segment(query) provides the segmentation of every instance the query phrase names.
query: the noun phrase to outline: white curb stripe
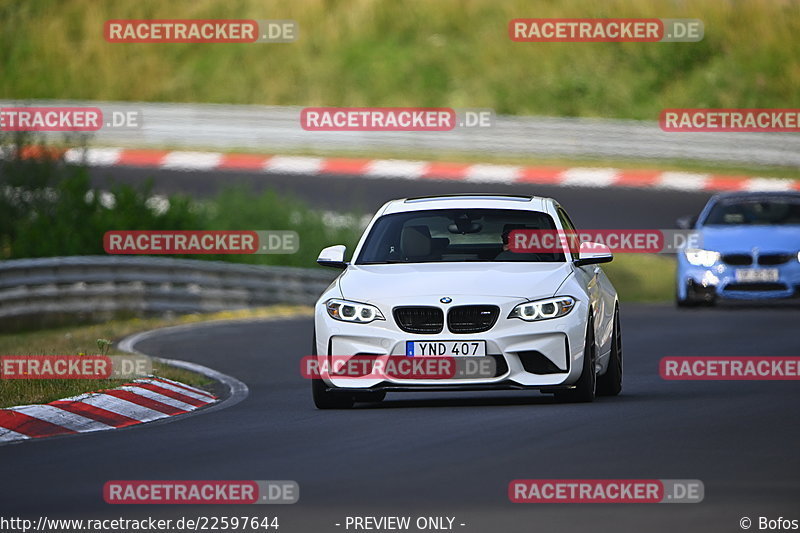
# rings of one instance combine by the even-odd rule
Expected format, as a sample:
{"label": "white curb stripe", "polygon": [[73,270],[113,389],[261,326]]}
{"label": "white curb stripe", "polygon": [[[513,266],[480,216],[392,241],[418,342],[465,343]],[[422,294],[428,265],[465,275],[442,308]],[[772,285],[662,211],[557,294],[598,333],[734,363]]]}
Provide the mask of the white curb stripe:
{"label": "white curb stripe", "polygon": [[109,429],[113,427],[103,423],[77,414],[66,411],[50,405],[28,405],[14,410],[32,417],[78,432],[85,432]]}
{"label": "white curb stripe", "polygon": [[264,171],[274,173],[316,174],[321,172],[324,162],[323,158],[307,157],[281,156],[274,156],[265,163]]}
{"label": "white curb stripe", "polygon": [[8,442],[12,441],[30,439],[31,437],[11,430],[0,427],[0,442]]}
{"label": "white curb stripe", "polygon": [[105,394],[101,393],[82,400],[83,403],[112,412],[118,415],[124,416],[142,422],[146,422],[170,416],[166,414],[135,403]]}
{"label": "white curb stripe", "polygon": [[752,191],[787,191],[792,190],[795,182],[793,180],[781,179],[772,179],[755,177],[757,178],[752,178],[746,181],[743,187],[743,190]]}
{"label": "white curb stripe", "polygon": [[694,191],[704,190],[710,177],[708,174],[703,174],[679,172],[663,172],[655,186],[659,188]]}
{"label": "white curb stripe", "polygon": [[606,168],[570,168],[561,174],[561,185],[569,187],[577,186],[580,187],[607,187],[613,184],[616,180],[619,174],[618,169]]}
{"label": "white curb stripe", "polygon": [[160,381],[153,379],[136,379],[134,383],[142,383],[149,384],[178,393],[205,403],[212,403],[214,400],[205,395],[203,395]]}
{"label": "white curb stripe", "polygon": [[219,166],[223,153],[206,152],[174,151],[169,153],[162,161],[160,167],[166,169],[189,170],[212,170]]}
{"label": "white curb stripe", "polygon": [[195,406],[180,401],[147,389],[141,387],[131,386],[123,386],[114,390],[119,390],[128,391],[138,395],[182,410],[189,411],[195,409]]}
{"label": "white curb stripe", "polygon": [[81,163],[85,159],[86,163],[91,166],[108,166],[117,164],[120,158],[123,149],[115,148],[92,148],[84,150],[76,148],[66,150],[64,156],[66,162],[73,163]]}
{"label": "white curb stripe", "polygon": [[477,164],[469,167],[465,176],[465,180],[469,182],[502,183],[513,183],[522,176],[522,167],[518,166],[504,165]]}
{"label": "white curb stripe", "polygon": [[421,177],[424,173],[428,165],[428,162],[418,161],[394,160],[374,160],[367,164],[365,170],[364,175],[377,178],[393,178],[416,179]]}
{"label": "white curb stripe", "polygon": [[213,401],[217,399],[214,395],[204,390],[182,383],[175,381],[162,377],[158,377],[157,382],[165,382],[173,385],[181,389],[188,389],[197,394],[205,397]]}

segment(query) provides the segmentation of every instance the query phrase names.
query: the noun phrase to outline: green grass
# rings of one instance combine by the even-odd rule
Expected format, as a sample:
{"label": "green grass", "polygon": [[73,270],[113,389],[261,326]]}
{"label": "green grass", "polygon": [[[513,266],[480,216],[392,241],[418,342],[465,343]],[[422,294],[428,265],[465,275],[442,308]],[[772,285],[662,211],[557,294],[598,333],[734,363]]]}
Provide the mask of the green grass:
{"label": "green grass", "polygon": [[674,256],[651,254],[628,253],[626,254],[615,254],[614,259],[611,263],[603,265],[603,269],[615,287],[622,302],[664,302],[673,300],[675,289],[675,276],[676,262]]}
{"label": "green grass", "polygon": [[[800,3],[781,0],[718,1],[634,0],[506,0],[386,0],[287,0],[175,1],[99,2],[84,0],[0,2],[0,98],[59,98],[287,105],[487,107],[501,114],[609,117],[655,119],[664,107],[800,107]],[[705,39],[698,43],[514,43],[506,35],[509,19],[528,17],[629,17],[700,18],[705,24]],[[103,22],[112,18],[214,18],[295,19],[300,25],[300,40],[289,44],[123,44],[106,42],[102,35]]]}
{"label": "green grass", "polygon": [[[104,323],[77,327],[59,328],[32,332],[0,334],[0,355],[75,355],[81,353],[92,355],[98,353],[96,342],[97,338],[120,339],[136,332],[168,326],[215,320],[229,320],[259,318],[263,319],[288,316],[308,316],[310,308],[302,306],[273,306],[264,308],[206,314],[185,315],[172,319],[162,318],[115,320]],[[13,406],[48,402],[88,392],[118,387],[128,380],[20,380],[14,379],[0,381],[0,408]],[[213,382],[201,374],[155,362],[153,363],[154,375],[202,388],[208,388]],[[112,348],[108,355],[119,355],[124,353]]]}

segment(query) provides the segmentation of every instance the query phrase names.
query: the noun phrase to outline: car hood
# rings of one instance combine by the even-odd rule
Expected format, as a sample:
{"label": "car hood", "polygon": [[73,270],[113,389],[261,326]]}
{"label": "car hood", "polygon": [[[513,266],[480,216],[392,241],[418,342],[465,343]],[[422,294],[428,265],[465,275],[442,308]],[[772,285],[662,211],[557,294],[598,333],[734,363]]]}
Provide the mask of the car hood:
{"label": "car hood", "polygon": [[705,226],[700,231],[702,242],[701,248],[725,253],[730,252],[750,252],[754,247],[763,252],[797,252],[800,248],[800,226],[729,226],[725,227]]}
{"label": "car hood", "polygon": [[439,295],[443,297],[458,295],[499,296],[517,298],[540,298],[552,296],[572,271],[571,263],[435,263],[368,265],[351,265],[338,280],[343,297],[367,302],[396,297]]}

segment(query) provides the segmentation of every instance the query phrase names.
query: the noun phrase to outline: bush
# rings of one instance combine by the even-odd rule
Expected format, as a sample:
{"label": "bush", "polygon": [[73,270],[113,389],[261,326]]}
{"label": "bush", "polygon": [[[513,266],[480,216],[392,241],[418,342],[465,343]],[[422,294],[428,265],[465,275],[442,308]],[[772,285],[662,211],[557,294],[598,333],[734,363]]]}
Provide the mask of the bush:
{"label": "bush", "polygon": [[103,254],[103,234],[110,230],[294,230],[301,236],[299,253],[289,255],[193,255],[181,256],[197,259],[294,266],[314,266],[318,251],[329,244],[342,243],[352,248],[361,230],[357,217],[340,217],[337,224],[331,223],[330,216],[312,209],[298,200],[268,191],[256,196],[244,188],[225,190],[209,201],[200,202],[181,195],[153,197],[151,182],[136,188],[117,184],[107,191],[92,188],[86,166],[68,164],[55,152],[29,136],[17,135],[2,144],[4,156],[0,166],[0,259]]}

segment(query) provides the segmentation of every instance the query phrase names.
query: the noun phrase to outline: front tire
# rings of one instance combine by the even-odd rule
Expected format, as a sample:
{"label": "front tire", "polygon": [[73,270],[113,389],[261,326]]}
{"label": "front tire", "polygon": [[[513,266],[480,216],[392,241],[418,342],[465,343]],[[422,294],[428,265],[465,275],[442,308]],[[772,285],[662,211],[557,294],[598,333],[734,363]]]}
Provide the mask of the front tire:
{"label": "front tire", "polygon": [[596,368],[595,364],[596,360],[596,349],[593,323],[590,318],[587,327],[587,332],[583,357],[583,364],[581,376],[575,384],[574,388],[555,392],[555,398],[557,402],[566,403],[584,403],[593,402],[596,396],[597,383]]}
{"label": "front tire", "polygon": [[610,357],[606,373],[597,378],[597,394],[604,396],[616,396],[621,392],[623,380],[623,356],[621,330],[619,318],[619,309],[615,309],[613,328],[612,343]]}

